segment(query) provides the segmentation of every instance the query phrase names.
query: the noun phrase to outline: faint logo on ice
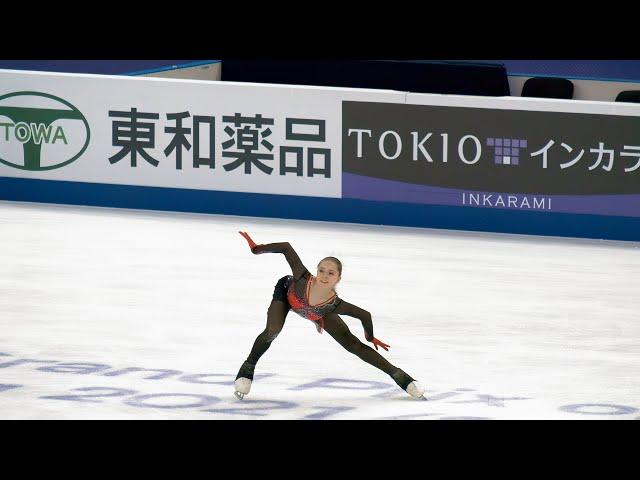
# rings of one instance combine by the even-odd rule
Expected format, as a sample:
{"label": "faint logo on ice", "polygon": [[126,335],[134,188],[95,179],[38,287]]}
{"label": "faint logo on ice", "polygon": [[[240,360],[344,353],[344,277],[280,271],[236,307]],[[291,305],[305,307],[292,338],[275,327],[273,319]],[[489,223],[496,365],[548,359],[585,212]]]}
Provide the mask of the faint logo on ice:
{"label": "faint logo on ice", "polygon": [[[85,378],[109,380],[109,385],[92,385],[66,389],[58,380],[54,392],[38,396],[39,400],[98,404],[118,401],[128,406],[143,409],[188,410],[194,414],[213,414],[217,417],[226,418],[230,416],[274,418],[293,418],[315,420],[330,418],[371,418],[381,420],[437,419],[442,420],[489,420],[493,418],[538,418],[557,414],[556,408],[545,412],[534,412],[536,399],[527,397],[490,395],[467,388],[458,388],[447,391],[426,390],[427,402],[417,402],[395,385],[383,382],[342,378],[322,378],[303,383],[283,386],[282,376],[269,373],[256,374],[255,378],[264,390],[261,396],[240,402],[233,397],[231,391],[235,374],[222,372],[192,373],[167,368],[113,367],[107,364],[84,362],[65,362],[49,359],[19,358],[0,351],[0,369],[28,368],[41,373],[59,375],[81,375]],[[602,403],[578,403],[557,407],[567,418],[606,416],[624,418],[637,413],[639,408],[626,405]],[[28,386],[15,383],[0,383],[0,397],[24,405],[30,393]],[[178,387],[179,391],[146,392],[137,390],[141,379],[146,385],[168,382],[166,389]],[[287,394],[287,400],[263,397],[276,386],[277,395]],[[126,388],[116,388],[112,380],[122,379]],[[331,402],[327,401],[327,396],[318,391],[332,392]],[[388,415],[389,401],[395,406]],[[193,391],[195,384],[206,389]],[[335,391],[341,400],[336,406]],[[69,415],[73,416],[73,410],[64,409]],[[20,378],[30,378],[22,372]],[[385,417],[375,417],[382,413]]]}

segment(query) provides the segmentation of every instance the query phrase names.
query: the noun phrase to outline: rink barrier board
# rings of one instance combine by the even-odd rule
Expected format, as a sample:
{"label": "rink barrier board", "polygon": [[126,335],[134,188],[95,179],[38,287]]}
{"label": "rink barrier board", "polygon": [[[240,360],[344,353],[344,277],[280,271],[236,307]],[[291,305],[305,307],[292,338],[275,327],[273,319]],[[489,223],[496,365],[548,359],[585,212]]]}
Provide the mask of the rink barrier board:
{"label": "rink barrier board", "polygon": [[427,228],[568,237],[633,241],[640,241],[640,218],[547,212],[510,211],[503,209],[475,208],[360,200],[233,192],[122,185],[0,177],[0,200],[134,209],[277,218]]}
{"label": "rink barrier board", "polygon": [[[437,204],[414,195],[418,201],[410,204],[407,196],[392,202],[386,197],[374,198],[348,191],[350,170],[346,170],[344,132],[364,125],[344,123],[345,103],[357,103],[392,110],[400,107],[406,110],[447,108],[453,112],[465,108],[513,111],[522,110],[530,113],[611,115],[640,122],[640,105],[603,102],[570,102],[557,100],[435,95],[402,92],[291,86],[249,85],[231,83],[47,73],[0,71],[0,79],[5,82],[8,109],[16,96],[29,94],[43,103],[43,89],[74,101],[70,104],[91,124],[91,142],[86,128],[86,151],[79,153],[88,161],[71,163],[62,170],[53,172],[17,172],[18,177],[0,176],[0,199],[124,208],[256,216],[494,232],[640,241],[640,206],[631,199],[632,217],[620,212],[604,216],[601,211],[570,212],[530,211]],[[221,116],[244,111],[271,115],[278,120],[280,147],[292,148],[288,141],[301,141],[299,132],[289,138],[283,125],[285,119],[297,122],[317,122],[320,133],[313,133],[311,143],[331,153],[333,174],[302,184],[299,178],[284,174],[270,176],[268,184],[262,175],[205,175],[198,168],[182,169],[178,175],[169,162],[159,162],[149,177],[149,170],[123,168],[124,163],[91,162],[92,159],[111,157],[114,148],[112,119],[106,114],[115,108],[133,108],[132,98],[137,108],[157,115],[194,109],[205,98],[212,109],[201,112],[219,120]],[[86,93],[86,86],[102,87],[107,98],[100,98],[104,105]],[[409,178],[401,188],[416,190]],[[229,104],[223,108],[213,101],[223,99]],[[366,168],[360,175],[375,178]],[[628,193],[614,190],[605,192],[610,195]],[[467,189],[478,190],[478,185],[464,185]],[[44,108],[38,102],[28,108]],[[379,128],[397,128],[394,123]],[[505,191],[503,186],[490,191]],[[377,186],[369,191],[379,193]]]}

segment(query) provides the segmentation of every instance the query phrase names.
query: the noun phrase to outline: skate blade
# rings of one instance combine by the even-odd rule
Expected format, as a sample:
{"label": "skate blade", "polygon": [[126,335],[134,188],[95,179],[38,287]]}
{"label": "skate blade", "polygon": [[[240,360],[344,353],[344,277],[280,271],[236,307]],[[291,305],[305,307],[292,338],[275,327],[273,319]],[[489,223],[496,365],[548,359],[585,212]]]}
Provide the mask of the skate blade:
{"label": "skate blade", "polygon": [[408,385],[406,390],[409,395],[416,399],[421,400],[427,400],[424,396],[425,390],[417,381],[413,381]]}
{"label": "skate blade", "polygon": [[237,391],[235,391],[234,394],[238,399],[242,400],[244,396],[244,394]]}

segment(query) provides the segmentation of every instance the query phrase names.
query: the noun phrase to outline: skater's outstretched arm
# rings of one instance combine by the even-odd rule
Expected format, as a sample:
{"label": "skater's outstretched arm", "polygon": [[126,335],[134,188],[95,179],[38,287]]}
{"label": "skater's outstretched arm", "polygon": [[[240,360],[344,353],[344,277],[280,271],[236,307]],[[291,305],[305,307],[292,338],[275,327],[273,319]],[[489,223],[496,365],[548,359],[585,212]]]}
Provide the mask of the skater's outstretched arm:
{"label": "skater's outstretched arm", "polygon": [[371,313],[355,305],[349,303],[341,299],[341,302],[333,313],[345,315],[360,319],[363,325],[366,340],[373,343],[377,350],[380,345],[383,349],[388,350],[389,345],[386,344],[375,338],[373,332],[373,326]]}
{"label": "skater's outstretched arm", "polygon": [[299,279],[307,273],[309,273],[308,269],[304,266],[299,257],[291,245],[287,242],[264,244],[256,244],[246,232],[239,232],[247,241],[253,254],[272,253],[282,253],[289,264],[296,279]]}

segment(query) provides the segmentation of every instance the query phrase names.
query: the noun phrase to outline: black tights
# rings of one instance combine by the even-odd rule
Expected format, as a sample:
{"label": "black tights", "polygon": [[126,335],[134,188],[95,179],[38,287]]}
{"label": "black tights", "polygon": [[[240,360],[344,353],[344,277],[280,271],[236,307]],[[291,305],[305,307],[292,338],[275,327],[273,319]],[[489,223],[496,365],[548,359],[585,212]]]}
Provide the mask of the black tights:
{"label": "black tights", "polygon": [[[407,374],[390,363],[375,350],[362,342],[352,334],[343,320],[336,314],[330,314],[324,317],[324,329],[343,347],[366,362],[392,376],[401,387],[405,388],[407,383],[412,380]],[[247,360],[248,364],[255,365],[281,331],[290,308],[288,303],[281,301],[273,300],[268,308],[266,329],[256,338]]]}
{"label": "black tights", "polygon": [[254,343],[251,351],[247,359],[248,363],[255,365],[281,331],[284,325],[286,317],[290,309],[290,305],[286,302],[273,300],[270,305],[267,312],[267,325],[263,332],[259,334]]}

